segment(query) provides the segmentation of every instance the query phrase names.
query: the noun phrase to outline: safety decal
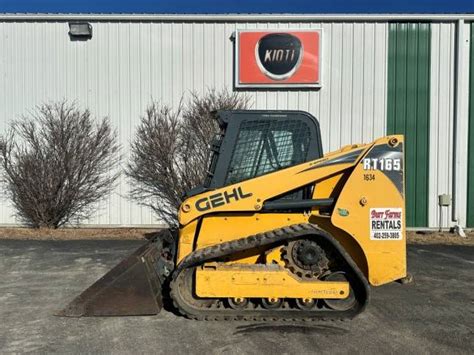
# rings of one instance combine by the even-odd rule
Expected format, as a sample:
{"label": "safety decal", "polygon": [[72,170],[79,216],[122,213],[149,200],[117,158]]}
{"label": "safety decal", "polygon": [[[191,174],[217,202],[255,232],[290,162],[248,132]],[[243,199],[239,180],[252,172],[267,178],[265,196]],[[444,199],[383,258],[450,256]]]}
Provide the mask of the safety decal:
{"label": "safety decal", "polygon": [[370,208],[370,240],[400,240],[403,238],[402,233],[402,208]]}

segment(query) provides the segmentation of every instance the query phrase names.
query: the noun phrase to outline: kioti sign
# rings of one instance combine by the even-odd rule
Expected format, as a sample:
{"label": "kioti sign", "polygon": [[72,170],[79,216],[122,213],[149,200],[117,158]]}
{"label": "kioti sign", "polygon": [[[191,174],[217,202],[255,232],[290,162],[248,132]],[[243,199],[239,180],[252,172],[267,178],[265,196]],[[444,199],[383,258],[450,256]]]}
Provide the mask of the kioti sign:
{"label": "kioti sign", "polygon": [[235,57],[236,64],[235,87],[320,87],[320,31],[314,30],[296,30],[294,31],[237,31]]}

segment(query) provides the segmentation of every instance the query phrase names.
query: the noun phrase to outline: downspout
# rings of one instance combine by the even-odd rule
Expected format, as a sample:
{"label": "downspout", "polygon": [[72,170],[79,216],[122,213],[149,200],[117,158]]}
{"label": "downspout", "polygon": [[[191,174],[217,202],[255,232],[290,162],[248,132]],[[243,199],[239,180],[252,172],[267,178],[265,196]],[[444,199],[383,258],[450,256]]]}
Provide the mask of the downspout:
{"label": "downspout", "polygon": [[466,102],[467,92],[466,79],[468,70],[465,58],[465,46],[466,40],[464,30],[464,19],[459,19],[456,24],[455,37],[454,71],[453,110],[453,172],[452,195],[452,214],[451,219],[454,225],[454,229],[459,235],[464,236],[462,223],[465,222],[460,214],[460,204],[465,202],[466,197],[459,196],[464,192],[466,194],[467,181],[466,172],[467,166],[464,170],[462,165],[466,165],[467,143],[467,132],[465,127],[467,120],[463,119],[467,117]]}
{"label": "downspout", "polygon": [[458,20],[456,24],[455,33],[455,42],[454,65],[454,79],[453,102],[454,102],[453,109],[453,173],[452,180],[453,178],[452,189],[452,206],[451,221],[456,225],[458,225],[457,204],[457,182],[456,184],[457,176],[458,156],[457,141],[458,104],[458,96],[460,57],[459,52],[461,47],[459,43],[460,35],[460,31],[463,20]]}

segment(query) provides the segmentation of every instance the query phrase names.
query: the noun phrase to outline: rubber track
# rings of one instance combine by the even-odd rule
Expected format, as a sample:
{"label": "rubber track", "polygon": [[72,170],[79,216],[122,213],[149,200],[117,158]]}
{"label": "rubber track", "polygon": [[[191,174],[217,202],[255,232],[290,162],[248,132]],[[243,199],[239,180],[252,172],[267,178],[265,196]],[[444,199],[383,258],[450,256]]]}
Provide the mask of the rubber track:
{"label": "rubber track", "polygon": [[[351,319],[364,310],[369,300],[369,287],[366,279],[352,259],[337,241],[327,232],[312,224],[297,224],[277,229],[199,249],[185,257],[174,271],[171,286],[171,296],[175,305],[183,315],[191,319],[204,320],[300,320],[306,321]],[[317,309],[308,311],[296,309],[251,309],[235,310],[231,308],[198,308],[188,303],[179,296],[178,284],[180,280],[177,276],[186,269],[198,266],[210,261],[221,259],[230,255],[251,249],[292,240],[308,235],[315,235],[327,239],[335,248],[343,258],[354,274],[356,284],[352,284],[358,302],[354,308],[346,311],[338,311],[327,309]]]}

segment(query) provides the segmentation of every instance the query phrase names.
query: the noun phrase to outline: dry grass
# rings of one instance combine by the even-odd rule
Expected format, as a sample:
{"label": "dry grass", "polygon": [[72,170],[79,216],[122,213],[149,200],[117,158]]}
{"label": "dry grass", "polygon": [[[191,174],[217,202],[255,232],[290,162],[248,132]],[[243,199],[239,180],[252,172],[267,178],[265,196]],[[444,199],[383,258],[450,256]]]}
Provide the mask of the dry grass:
{"label": "dry grass", "polygon": [[152,235],[160,229],[121,228],[71,228],[49,229],[18,228],[0,228],[0,239],[39,240],[143,240]]}
{"label": "dry grass", "polygon": [[408,243],[413,244],[434,244],[457,245],[474,245],[474,232],[466,232],[466,238],[461,237],[454,233],[432,231],[434,232],[421,232],[408,231],[407,237]]}

